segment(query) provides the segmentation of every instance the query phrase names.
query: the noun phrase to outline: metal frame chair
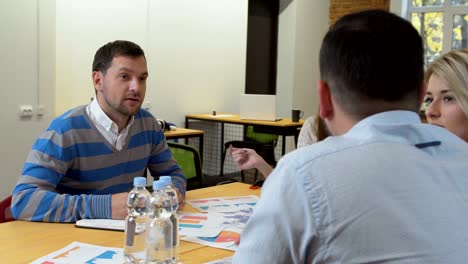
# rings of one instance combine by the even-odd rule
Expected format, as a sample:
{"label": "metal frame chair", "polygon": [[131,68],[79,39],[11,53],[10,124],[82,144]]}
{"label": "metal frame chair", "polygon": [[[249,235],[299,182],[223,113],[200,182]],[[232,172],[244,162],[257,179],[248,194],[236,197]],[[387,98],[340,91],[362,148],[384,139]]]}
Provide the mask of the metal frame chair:
{"label": "metal frame chair", "polygon": [[200,155],[198,150],[192,146],[178,143],[170,141],[167,141],[168,145],[175,159],[179,165],[182,169],[187,180],[187,190],[189,190],[203,187],[203,179],[202,164]]}
{"label": "metal frame chair", "polygon": [[[248,125],[246,128],[244,138],[246,139],[243,141],[233,140],[235,141],[229,141],[224,144],[224,150],[222,154],[222,164],[220,170],[220,176],[224,176],[224,164],[226,156],[227,149],[231,146],[238,148],[250,148],[255,150],[266,162],[274,167],[276,164],[276,160],[274,152],[278,139],[278,135],[270,134],[261,132],[261,129],[257,129],[253,126]],[[241,181],[244,182],[245,180],[245,174],[241,169]],[[254,177],[254,182],[257,180],[258,170],[256,170]]]}

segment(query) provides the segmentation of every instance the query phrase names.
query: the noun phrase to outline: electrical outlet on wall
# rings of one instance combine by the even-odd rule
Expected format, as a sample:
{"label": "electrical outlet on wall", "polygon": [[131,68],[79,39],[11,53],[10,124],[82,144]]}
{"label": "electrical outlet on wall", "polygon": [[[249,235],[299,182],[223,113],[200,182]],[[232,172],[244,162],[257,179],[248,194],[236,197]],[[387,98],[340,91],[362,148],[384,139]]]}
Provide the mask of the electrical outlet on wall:
{"label": "electrical outlet on wall", "polygon": [[37,108],[36,114],[37,116],[41,116],[45,115],[45,106],[43,105],[38,105]]}
{"label": "electrical outlet on wall", "polygon": [[30,118],[32,117],[34,113],[33,112],[33,106],[31,105],[20,105],[20,117],[25,118]]}

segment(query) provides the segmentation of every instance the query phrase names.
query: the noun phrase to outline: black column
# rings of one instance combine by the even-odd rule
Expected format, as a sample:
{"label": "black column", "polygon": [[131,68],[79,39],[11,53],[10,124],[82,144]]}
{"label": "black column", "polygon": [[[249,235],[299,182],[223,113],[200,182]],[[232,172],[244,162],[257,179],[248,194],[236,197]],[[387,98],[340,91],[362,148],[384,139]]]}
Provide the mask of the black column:
{"label": "black column", "polygon": [[254,94],[276,94],[277,57],[278,28],[279,12],[279,0],[249,0],[248,13],[247,45],[246,66],[246,78],[245,93]]}

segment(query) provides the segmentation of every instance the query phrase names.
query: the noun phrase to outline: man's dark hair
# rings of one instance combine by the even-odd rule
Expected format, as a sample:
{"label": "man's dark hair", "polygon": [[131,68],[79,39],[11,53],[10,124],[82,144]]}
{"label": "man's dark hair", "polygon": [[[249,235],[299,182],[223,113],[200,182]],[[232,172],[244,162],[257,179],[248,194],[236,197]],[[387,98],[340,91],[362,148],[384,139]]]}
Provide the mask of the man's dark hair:
{"label": "man's dark hair", "polygon": [[369,10],[344,16],[333,25],[324,38],[320,52],[320,69],[321,79],[329,85],[332,95],[338,102],[343,110],[357,120],[379,112],[391,110],[405,110],[418,111],[420,104],[421,89],[424,75],[423,60],[423,49],[422,40],[415,28],[407,21],[393,14],[380,10]]}
{"label": "man's dark hair", "polygon": [[105,74],[107,70],[111,65],[113,58],[119,56],[137,57],[141,56],[145,56],[143,51],[140,46],[132,42],[123,40],[115,40],[117,41],[110,42],[98,49],[94,57],[92,68],[92,71],[99,71]]}

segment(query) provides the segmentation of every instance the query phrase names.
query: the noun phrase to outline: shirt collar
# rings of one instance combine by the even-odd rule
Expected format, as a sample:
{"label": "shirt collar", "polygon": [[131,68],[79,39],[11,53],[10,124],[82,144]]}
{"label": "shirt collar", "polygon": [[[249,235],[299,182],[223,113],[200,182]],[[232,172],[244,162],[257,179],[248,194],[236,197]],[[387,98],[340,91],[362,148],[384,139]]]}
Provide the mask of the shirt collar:
{"label": "shirt collar", "polygon": [[90,112],[97,124],[101,125],[106,131],[110,131],[112,128],[112,124],[116,125],[104,112],[100,106],[96,98],[94,98],[90,105]]}
{"label": "shirt collar", "polygon": [[388,111],[375,114],[363,119],[354,125],[346,134],[351,135],[355,133],[360,133],[361,129],[366,129],[364,128],[374,125],[393,125],[416,124],[421,123],[420,118],[417,113],[411,111],[399,110],[392,111]]}
{"label": "shirt collar", "polygon": [[[96,98],[94,98],[90,104],[90,112],[94,121],[101,126],[107,131],[113,131],[117,133],[118,135],[118,128],[117,124],[108,117],[104,112],[100,106]],[[126,127],[127,128],[131,127],[131,126],[134,122],[134,116],[132,116],[129,121]]]}

